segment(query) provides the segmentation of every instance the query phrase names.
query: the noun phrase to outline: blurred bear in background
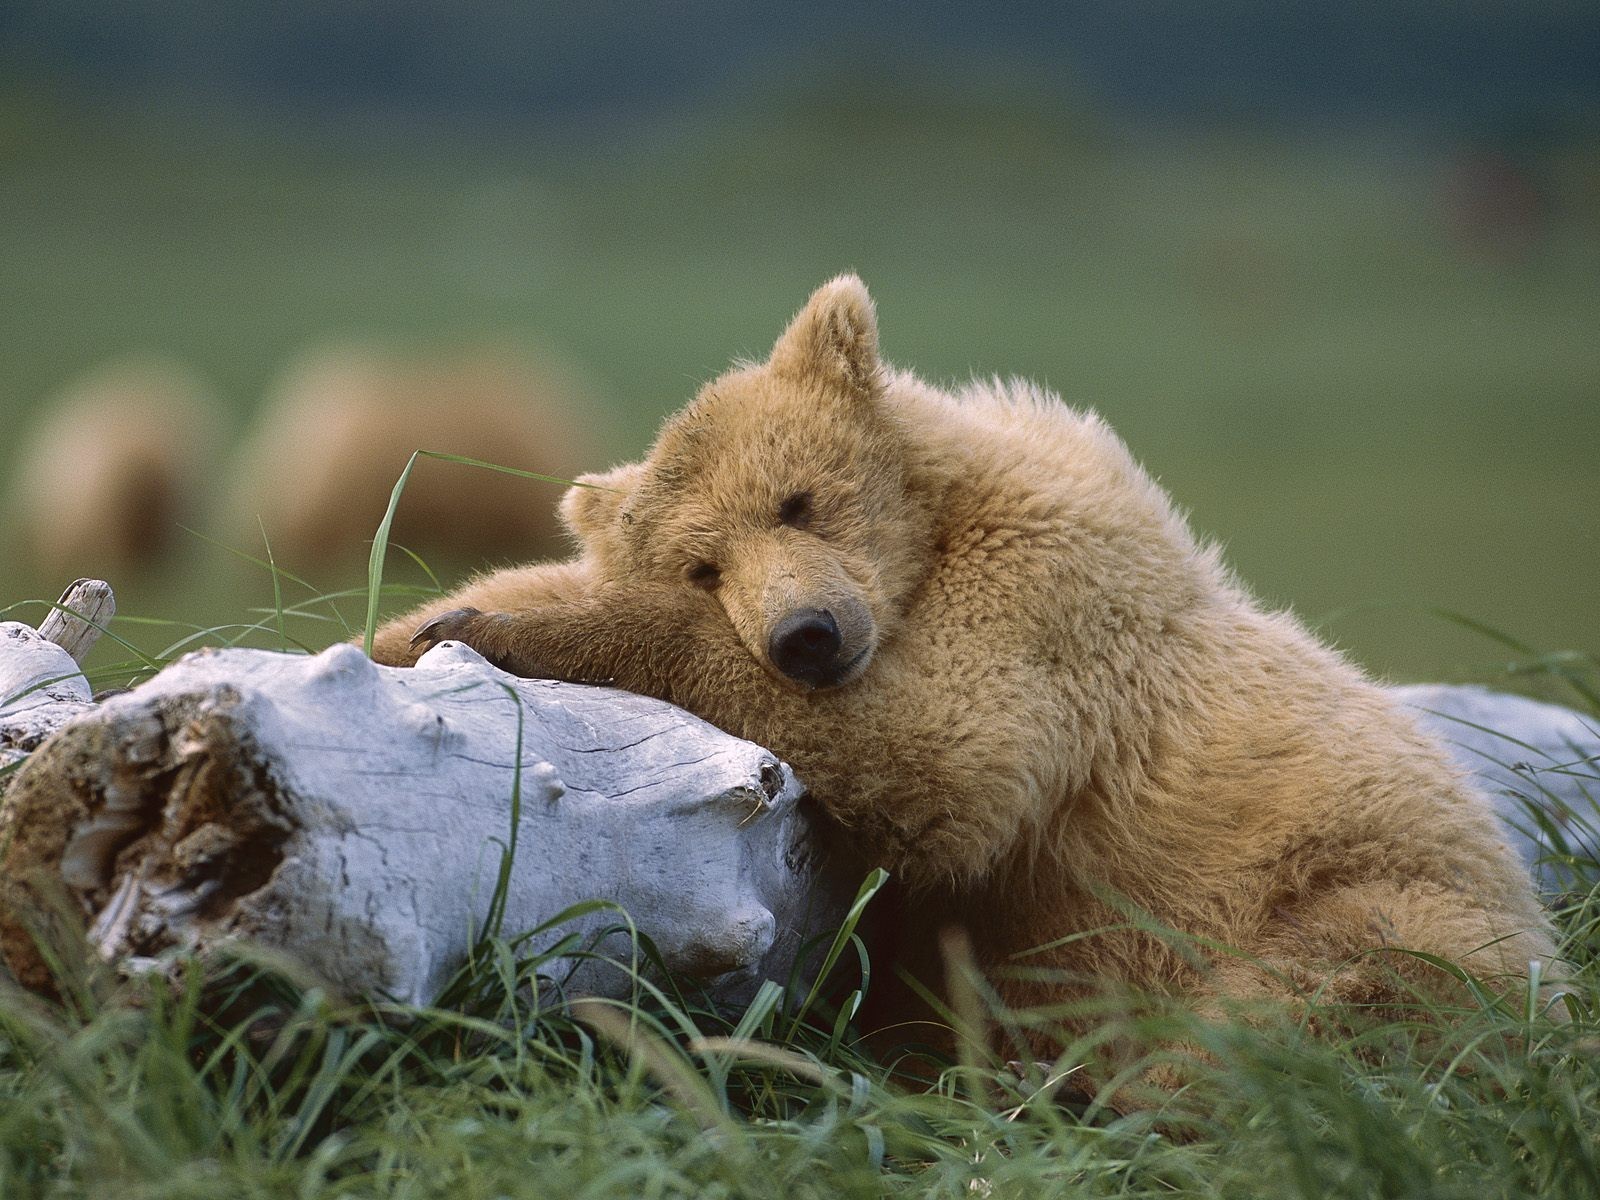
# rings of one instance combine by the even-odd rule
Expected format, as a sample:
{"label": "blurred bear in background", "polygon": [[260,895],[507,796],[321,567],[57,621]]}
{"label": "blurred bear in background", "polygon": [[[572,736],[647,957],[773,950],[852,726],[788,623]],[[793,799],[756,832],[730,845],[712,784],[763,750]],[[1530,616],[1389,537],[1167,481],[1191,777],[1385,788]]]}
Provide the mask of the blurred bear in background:
{"label": "blurred bear in background", "polygon": [[118,360],[77,380],[44,406],[42,416],[26,437],[15,464],[6,521],[19,558],[28,567],[51,578],[110,577],[166,566],[185,539],[181,526],[196,521],[219,444],[213,396],[192,373],[176,364],[155,357]]}
{"label": "blurred bear in background", "polygon": [[[233,498],[231,540],[259,545],[263,528],[276,561],[291,568],[330,569],[364,561],[394,487],[414,450],[432,450],[567,479],[594,453],[583,431],[593,428],[594,408],[573,373],[496,350],[427,355],[348,346],[315,353],[292,367],[263,406],[240,451]],[[391,541],[425,556],[435,554],[453,563],[543,556],[563,546],[555,508],[561,492],[535,481],[461,464],[419,458],[408,480],[390,532]]]}

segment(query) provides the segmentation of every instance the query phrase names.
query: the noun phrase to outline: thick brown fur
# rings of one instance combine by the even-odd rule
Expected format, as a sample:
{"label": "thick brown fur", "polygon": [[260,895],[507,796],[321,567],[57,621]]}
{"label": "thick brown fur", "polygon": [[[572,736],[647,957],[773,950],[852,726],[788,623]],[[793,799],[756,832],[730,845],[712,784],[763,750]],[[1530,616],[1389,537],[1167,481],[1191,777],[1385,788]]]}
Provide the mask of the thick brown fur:
{"label": "thick brown fur", "polygon": [[[1545,917],[1486,805],[1383,690],[1285,614],[1265,611],[1238,585],[1103,422],[1026,383],[977,383],[952,394],[879,364],[874,308],[861,281],[847,275],[818,290],[762,364],[735,366],[669,421],[646,459],[581,481],[562,504],[580,551],[571,561],[494,572],[380,630],[377,659],[409,665],[418,622],[445,614],[428,638],[458,637],[515,673],[607,682],[667,699],[783,755],[871,860],[890,868],[907,889],[894,954],[927,971],[938,926],[964,922],[1004,998],[1020,1005],[1064,999],[1102,981],[1183,993],[1200,1002],[1322,994],[1383,1004],[1440,975],[1416,959],[1364,952],[1401,946],[1451,958],[1480,976],[1510,978],[1553,952]],[[838,611],[847,655],[866,655],[840,686],[811,690],[780,675],[766,655],[774,621],[804,606]],[[1047,973],[1030,981],[1007,969],[1014,953],[1103,926],[1121,927],[1022,959]],[[1189,954],[1149,931],[1147,921],[1244,952]],[[786,521],[794,495],[810,498],[804,520]]]}

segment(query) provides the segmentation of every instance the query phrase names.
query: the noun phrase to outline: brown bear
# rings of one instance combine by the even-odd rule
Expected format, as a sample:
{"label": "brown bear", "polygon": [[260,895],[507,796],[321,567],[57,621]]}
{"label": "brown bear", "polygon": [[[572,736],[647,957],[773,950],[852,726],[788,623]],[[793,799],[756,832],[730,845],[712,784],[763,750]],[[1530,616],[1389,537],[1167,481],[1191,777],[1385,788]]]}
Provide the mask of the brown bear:
{"label": "brown bear", "polygon": [[[1481,977],[1513,978],[1553,952],[1545,916],[1486,805],[1381,688],[1286,615],[1258,607],[1103,422],[1024,382],[978,382],[952,394],[880,363],[874,306],[860,280],[845,275],[817,290],[762,364],[734,366],[667,422],[645,460],[580,480],[561,507],[581,549],[572,561],[493,572],[379,630],[376,658],[407,665],[431,643],[458,638],[514,674],[610,683],[671,701],[786,758],[867,858],[892,870],[905,890],[897,962],[924,970],[940,927],[964,923],[1003,1000],[1020,1005],[1065,999],[1106,981],[1190,997],[1203,1008],[1232,998],[1330,996],[1383,1004],[1440,973],[1414,957],[1363,953],[1398,946],[1446,956]],[[1193,952],[1216,943],[1243,953]],[[1152,927],[1193,938],[1188,948]]]}

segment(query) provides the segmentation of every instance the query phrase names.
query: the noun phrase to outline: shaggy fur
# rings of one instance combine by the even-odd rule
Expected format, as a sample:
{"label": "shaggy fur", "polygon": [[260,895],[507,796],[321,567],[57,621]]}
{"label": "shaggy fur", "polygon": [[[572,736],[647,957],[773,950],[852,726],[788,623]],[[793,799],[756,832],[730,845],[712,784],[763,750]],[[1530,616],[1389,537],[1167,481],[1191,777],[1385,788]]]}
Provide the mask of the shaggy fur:
{"label": "shaggy fur", "polygon": [[[860,280],[842,276],[816,292],[763,364],[735,366],[668,422],[646,459],[582,481],[562,506],[582,549],[573,561],[495,572],[379,631],[378,660],[408,665],[419,621],[437,617],[420,642],[458,637],[515,673],[605,682],[670,700],[785,757],[869,858],[890,868],[908,889],[896,954],[915,965],[943,922],[966,922],[1003,995],[1017,1003],[1057,999],[1104,980],[1216,998],[1305,994],[1363,950],[1400,945],[1451,957],[1482,976],[1517,975],[1552,949],[1541,910],[1484,803],[1381,689],[1284,614],[1261,611],[1101,420],[1024,383],[979,383],[953,395],[879,365],[874,308]],[[836,612],[849,670],[837,686],[810,689],[781,674],[768,658],[771,633],[784,614],[809,607]],[[1331,994],[1361,1000],[1397,999],[1398,976],[1366,956],[1339,973]],[[1218,954],[1209,964],[1127,924],[1129,905],[1177,932],[1238,947],[1258,963]],[[1032,983],[1000,969],[1011,954],[1103,925],[1122,929],[1060,943],[1026,961],[1054,972]],[[1425,977],[1431,970],[1412,960],[1399,973]]]}

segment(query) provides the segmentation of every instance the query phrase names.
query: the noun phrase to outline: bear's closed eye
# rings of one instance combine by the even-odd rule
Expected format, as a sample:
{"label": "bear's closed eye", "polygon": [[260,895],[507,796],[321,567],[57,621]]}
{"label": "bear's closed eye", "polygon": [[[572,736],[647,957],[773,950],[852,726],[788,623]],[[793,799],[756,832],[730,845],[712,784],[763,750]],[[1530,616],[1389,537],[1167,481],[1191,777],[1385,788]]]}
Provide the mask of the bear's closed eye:
{"label": "bear's closed eye", "polygon": [[720,582],[720,569],[714,564],[702,561],[690,565],[685,571],[685,575],[689,582],[699,588],[710,590],[715,588]]}
{"label": "bear's closed eye", "polygon": [[813,500],[808,492],[796,492],[785,498],[779,506],[778,517],[780,523],[793,527],[800,528],[805,526],[811,514]]}

